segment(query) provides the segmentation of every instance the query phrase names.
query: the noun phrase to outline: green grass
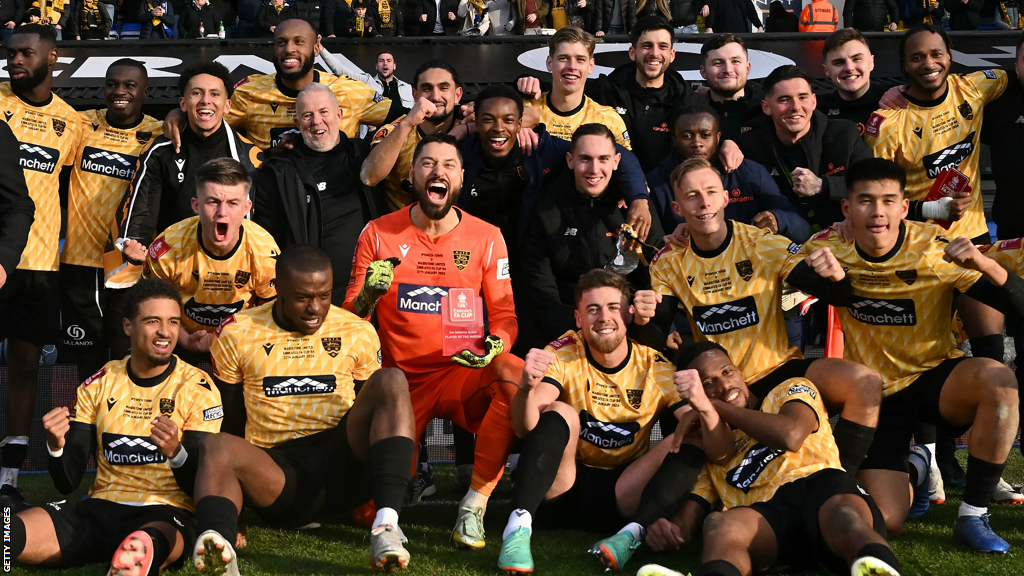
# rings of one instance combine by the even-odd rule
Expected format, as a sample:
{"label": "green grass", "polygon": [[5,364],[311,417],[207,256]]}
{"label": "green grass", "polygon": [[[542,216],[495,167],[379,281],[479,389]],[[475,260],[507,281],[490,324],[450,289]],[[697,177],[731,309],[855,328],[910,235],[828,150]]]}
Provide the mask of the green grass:
{"label": "green grass", "polygon": [[[950,533],[959,503],[958,494],[947,493],[947,504],[933,508],[922,521],[908,524],[904,532],[892,545],[907,575],[1017,576],[1024,573],[1024,506],[996,506],[992,507],[994,528],[1013,546],[1010,554],[1001,558],[974,554],[954,544]],[[244,576],[275,575],[335,575],[368,574],[368,531],[341,525],[326,525],[321,529],[300,533],[264,527],[249,513],[248,547],[240,553],[240,570]],[[471,552],[454,550],[448,543],[449,531],[455,521],[455,504],[425,504],[405,510],[402,515],[402,526],[410,540],[411,566],[406,574],[458,576],[495,575],[501,533],[509,512],[507,482],[503,482],[496,492],[487,515],[488,546],[482,551]],[[585,553],[591,544],[608,534],[581,531],[539,531],[533,536],[533,549],[538,575],[596,575],[601,573],[598,562]],[[645,563],[657,562],[679,570],[696,572],[699,565],[699,550],[695,547],[673,555],[656,554],[644,547],[628,565],[630,574]],[[23,476],[20,483],[27,498],[34,503],[61,499],[45,475]],[[458,498],[451,466],[436,466],[434,475],[440,490],[434,499],[454,500]],[[1012,483],[1024,482],[1024,461],[1018,451],[1014,449],[1004,477]],[[102,575],[107,566],[92,565],[60,572],[61,576]],[[13,574],[53,573],[39,569],[14,567]],[[188,565],[180,574],[195,574]],[[958,455],[964,460],[967,454],[962,449]]]}

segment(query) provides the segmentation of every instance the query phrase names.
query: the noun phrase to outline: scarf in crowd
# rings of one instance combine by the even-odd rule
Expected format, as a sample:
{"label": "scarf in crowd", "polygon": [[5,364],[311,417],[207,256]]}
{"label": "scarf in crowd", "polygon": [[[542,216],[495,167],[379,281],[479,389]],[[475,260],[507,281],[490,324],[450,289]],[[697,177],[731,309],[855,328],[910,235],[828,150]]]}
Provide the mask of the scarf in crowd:
{"label": "scarf in crowd", "polygon": [[378,13],[379,19],[378,26],[384,28],[392,28],[392,15],[389,0],[380,0],[377,2],[378,8]]}
{"label": "scarf in crowd", "polygon": [[85,0],[83,6],[80,20],[81,24],[80,28],[83,31],[90,31],[98,28],[101,21],[100,10],[97,0]]}
{"label": "scarf in crowd", "polygon": [[[155,27],[162,26],[162,20],[157,17],[153,17],[151,20],[152,25]],[[155,6],[151,3],[147,2],[147,13],[153,10],[158,6]],[[165,3],[158,4],[164,8],[166,14],[166,8]]]}
{"label": "scarf in crowd", "polygon": [[355,29],[357,36],[361,37],[364,36],[365,30],[365,17],[360,17],[356,14],[356,24]]}
{"label": "scarf in crowd", "polygon": [[[671,19],[671,14],[669,9],[667,0],[655,0],[656,7],[659,12],[667,19]],[[640,13],[646,4],[648,0],[637,0],[636,7],[637,13]]]}
{"label": "scarf in crowd", "polygon": [[273,2],[272,1],[272,6],[276,13],[276,14],[280,15],[284,7],[288,6],[288,4],[287,3],[283,3],[279,5],[277,3]]}

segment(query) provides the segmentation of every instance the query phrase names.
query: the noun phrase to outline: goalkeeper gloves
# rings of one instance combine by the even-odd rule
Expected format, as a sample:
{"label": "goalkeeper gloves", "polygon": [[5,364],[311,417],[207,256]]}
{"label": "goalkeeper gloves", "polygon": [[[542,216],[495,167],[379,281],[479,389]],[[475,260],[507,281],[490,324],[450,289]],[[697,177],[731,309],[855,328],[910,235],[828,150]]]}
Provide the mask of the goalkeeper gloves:
{"label": "goalkeeper gloves", "polygon": [[389,289],[394,277],[394,269],[402,262],[397,258],[393,257],[383,260],[373,261],[368,265],[364,280],[363,286],[354,301],[354,310],[357,315],[365,318],[371,314],[377,302]]}
{"label": "goalkeeper gloves", "polygon": [[467,349],[451,357],[453,361],[461,366],[471,368],[485,368],[495,357],[503,352],[504,345],[500,337],[493,335],[487,335],[483,343],[484,355],[479,355]]}

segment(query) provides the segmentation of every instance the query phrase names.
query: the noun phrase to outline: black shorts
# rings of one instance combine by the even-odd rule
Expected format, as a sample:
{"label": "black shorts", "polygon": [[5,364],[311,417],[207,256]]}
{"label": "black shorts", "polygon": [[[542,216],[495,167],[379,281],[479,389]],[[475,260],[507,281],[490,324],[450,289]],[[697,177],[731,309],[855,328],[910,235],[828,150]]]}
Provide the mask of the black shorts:
{"label": "black shorts", "polygon": [[776,387],[791,378],[799,378],[804,377],[814,359],[808,359],[798,358],[789,360],[759,380],[752,384],[748,384],[749,391],[759,398],[763,399]]}
{"label": "black shorts", "polygon": [[292,440],[270,448],[263,448],[285,474],[285,486],[278,498],[270,506],[254,509],[265,521],[287,528],[300,527],[320,519],[347,513],[373,498],[373,484],[370,464],[359,461],[351,449],[347,437],[346,426],[348,414],[345,414],[335,428]]}
{"label": "black shorts", "polygon": [[884,537],[886,532],[883,516],[870,495],[847,473],[838,469],[825,469],[805,478],[788,483],[778,489],[770,501],[754,503],[750,507],[764,517],[774,532],[778,548],[776,565],[799,569],[814,569],[821,565],[834,569],[838,567],[837,574],[847,571],[844,561],[838,558],[827,549],[820,530],[818,518],[821,507],[833,496],[844,494],[857,494],[867,502],[871,510],[873,529]]}
{"label": "black shorts", "polygon": [[910,442],[916,424],[921,421],[933,424],[939,429],[954,437],[962,436],[971,426],[952,425],[943,419],[939,410],[939,400],[942,389],[954,368],[967,357],[946,359],[935,367],[923,373],[907,387],[882,399],[878,423],[870,449],[859,469],[878,469],[908,472]]}
{"label": "black shorts", "polygon": [[0,341],[9,337],[29,342],[40,346],[57,344],[59,340],[60,326],[60,299],[59,274],[55,271],[37,271],[16,269],[8,275],[7,281],[0,290]]}
{"label": "black shorts", "polygon": [[626,465],[613,469],[600,469],[576,463],[576,476],[573,486],[566,492],[557,498],[543,503],[538,510],[537,521],[541,527],[568,529],[582,529],[604,532],[618,530],[629,521],[618,512],[615,490],[616,483],[625,469]]}
{"label": "black shorts", "polygon": [[123,312],[120,301],[125,291],[105,288],[103,282],[104,269],[62,264],[60,270],[61,315],[62,329],[60,354],[63,358],[76,363],[80,358],[106,351],[114,340],[121,338],[126,339],[123,327]]}
{"label": "black shorts", "polygon": [[118,547],[128,535],[149,523],[162,522],[172,525],[179,531],[184,541],[184,551],[170,569],[180,568],[194,546],[197,535],[194,515],[189,511],[169,505],[160,504],[140,506],[123,504],[95,498],[88,498],[84,500],[70,500],[51,503],[42,506],[52,520],[60,551],[60,568],[92,563],[109,563]]}

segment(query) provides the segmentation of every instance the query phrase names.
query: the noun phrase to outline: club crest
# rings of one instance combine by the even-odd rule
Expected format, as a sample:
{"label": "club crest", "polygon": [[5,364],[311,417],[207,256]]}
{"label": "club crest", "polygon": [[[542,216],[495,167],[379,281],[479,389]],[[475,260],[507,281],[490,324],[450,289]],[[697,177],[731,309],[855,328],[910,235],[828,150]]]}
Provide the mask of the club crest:
{"label": "club crest", "polygon": [[159,408],[161,415],[169,417],[173,414],[175,407],[175,403],[174,399],[161,398],[159,404]]}
{"label": "club crest", "polygon": [[735,265],[737,272],[745,281],[749,281],[753,275],[752,262],[748,259],[736,263]]}
{"label": "club crest", "polygon": [[640,389],[626,389],[627,400],[631,406],[635,409],[639,409],[642,403],[642,397],[644,390]]}
{"label": "club crest", "polygon": [[470,259],[471,255],[471,251],[455,250],[453,252],[453,257],[455,265],[460,271],[464,270],[468,266]]}
{"label": "club crest", "polygon": [[322,346],[327,354],[334,358],[340,353],[342,345],[342,338],[321,338]]}

